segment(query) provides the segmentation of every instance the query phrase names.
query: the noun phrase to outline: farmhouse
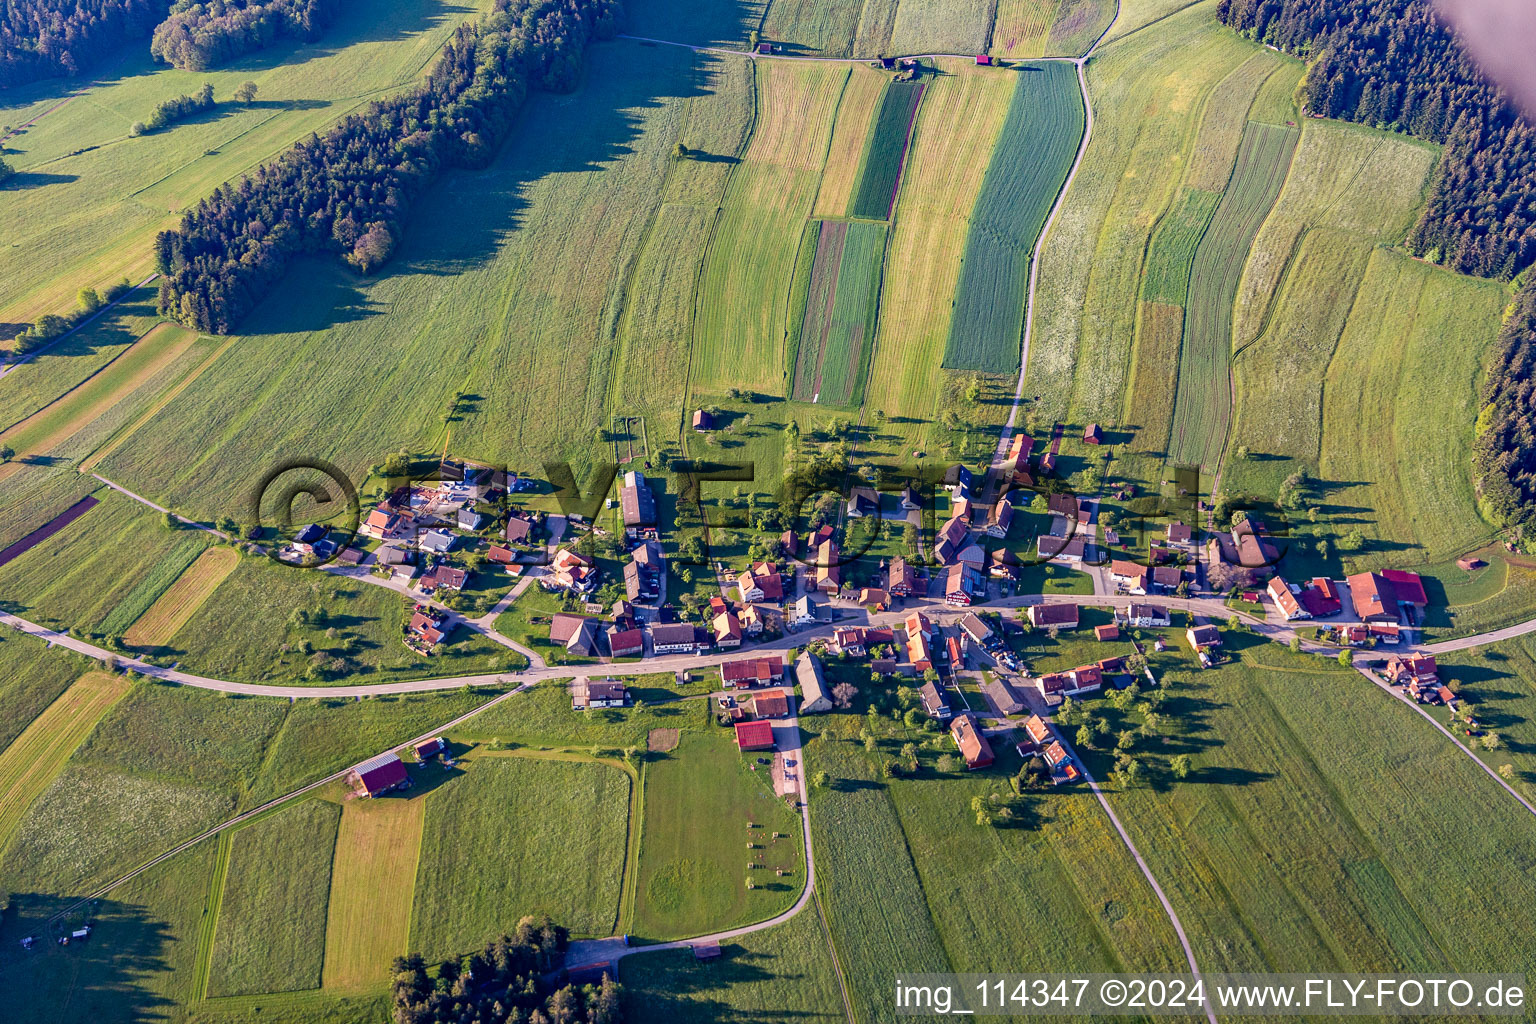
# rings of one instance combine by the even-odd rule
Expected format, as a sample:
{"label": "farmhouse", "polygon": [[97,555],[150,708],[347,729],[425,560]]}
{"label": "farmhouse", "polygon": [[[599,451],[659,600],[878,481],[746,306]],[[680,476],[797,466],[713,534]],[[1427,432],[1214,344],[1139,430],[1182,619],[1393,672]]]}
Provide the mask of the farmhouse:
{"label": "farmhouse", "polygon": [[1297,594],[1283,578],[1278,575],[1270,579],[1267,588],[1270,597],[1287,620],[1310,619],[1312,614],[1302,606]]}
{"label": "farmhouse", "polygon": [[967,529],[965,520],[958,515],[945,522],[938,532],[934,550],[934,558],[942,565],[953,564],[957,559],[966,539]]}
{"label": "farmhouse", "polygon": [[853,488],[847,500],[846,509],[846,515],[850,518],[861,518],[869,516],[875,516],[879,514],[879,494],[872,488],[861,486]]}
{"label": "farmhouse", "polygon": [[716,615],[712,622],[715,644],[722,649],[739,647],[743,640],[743,628],[739,619],[735,614],[729,611],[725,611]]}
{"label": "farmhouse", "polygon": [[835,595],[840,589],[840,572],[838,548],[832,540],[828,539],[821,542],[816,550],[813,577],[813,586],[817,591]]}
{"label": "farmhouse", "polygon": [[978,571],[969,564],[959,563],[950,567],[947,574],[945,593],[945,603],[954,606],[969,606],[975,598],[985,595],[985,586]]}
{"label": "farmhouse", "polygon": [[1046,628],[1053,627],[1071,629],[1078,629],[1079,615],[1077,604],[1038,604],[1029,607],[1027,613],[1031,625],[1037,628]]}
{"label": "farmhouse", "polygon": [[625,473],[620,491],[620,504],[623,523],[626,528],[634,528],[647,527],[656,525],[656,508],[654,494],[643,474],[633,470]]}
{"label": "farmhouse", "polygon": [[977,721],[973,715],[966,713],[957,717],[950,725],[950,732],[969,771],[988,767],[993,764],[994,758],[993,752]]}
{"label": "farmhouse", "polygon": [[972,641],[983,646],[988,646],[994,635],[993,630],[975,613],[969,612],[961,617],[958,624],[960,628]]}
{"label": "farmhouse", "polygon": [[622,682],[612,679],[602,680],[578,679],[573,685],[572,710],[585,710],[591,708],[605,708],[624,707],[628,701],[626,686]]}
{"label": "farmhouse", "polygon": [[1425,684],[1433,683],[1438,685],[1438,671],[1436,661],[1433,655],[1416,653],[1405,657],[1394,656],[1389,659],[1385,675],[1395,685],[1402,685],[1408,682],[1415,681]]}
{"label": "farmhouse", "polygon": [[891,602],[890,596],[884,589],[867,587],[860,590],[858,600],[860,605],[872,608],[876,611],[883,611],[887,609]]}
{"label": "farmhouse", "polygon": [[740,598],[743,602],[762,601],[780,602],[784,597],[783,579],[776,566],[766,562],[759,562],[742,573],[737,579],[737,587]]}
{"label": "farmhouse", "polygon": [[780,655],[769,656],[724,662],[720,666],[722,682],[728,688],[764,686],[780,682],[783,676],[783,663]]}
{"label": "farmhouse", "polygon": [[1009,495],[1005,493],[991,506],[985,527],[985,531],[988,535],[998,538],[1006,537],[1010,529],[1014,514],[1014,508]]}
{"label": "farmhouse", "polygon": [[548,589],[568,589],[581,595],[596,589],[598,582],[598,571],[591,562],[567,548],[557,552],[551,563],[551,574],[541,579],[541,584]]}
{"label": "farmhouse", "polygon": [[410,783],[407,768],[395,753],[384,753],[357,765],[348,772],[348,780],[359,794],[372,798],[380,796],[398,788],[408,787]]}
{"label": "farmhouse", "polygon": [[796,678],[800,687],[800,704],[799,709],[802,714],[830,711],[833,706],[829,697],[820,661],[808,651],[796,658],[795,667]]}
{"label": "farmhouse", "polygon": [[1119,639],[1120,634],[1118,626],[1114,624],[1106,624],[1095,627],[1095,638],[1099,641],[1111,641]]}
{"label": "farmhouse", "polygon": [[947,697],[937,684],[929,682],[923,685],[920,691],[920,696],[925,713],[936,719],[948,719],[952,714],[952,710],[949,704]]}
{"label": "farmhouse", "polygon": [[1127,560],[1116,559],[1111,561],[1110,572],[1111,581],[1123,587],[1132,594],[1143,595],[1147,592],[1149,569],[1135,562]]}
{"label": "farmhouse", "polygon": [[1186,631],[1186,640],[1192,650],[1198,652],[1207,647],[1219,647],[1221,643],[1219,631],[1215,625],[1208,625],[1191,626]]}
{"label": "farmhouse", "polygon": [[1024,724],[1026,738],[1017,745],[1016,749],[1020,756],[1026,756],[1032,752],[1041,750],[1052,740],[1052,734],[1046,722],[1038,714],[1031,714]]}
{"label": "farmhouse", "polygon": [[897,557],[890,561],[887,577],[887,585],[885,589],[894,596],[906,597],[911,596],[919,585],[918,577],[915,569],[910,566],[904,558]]}
{"label": "farmhouse", "polygon": [[754,717],[761,719],[786,717],[790,711],[789,701],[784,693],[779,691],[760,693],[752,698],[752,706]]}
{"label": "farmhouse", "polygon": [[650,627],[653,651],[658,655],[665,654],[691,652],[698,649],[695,625],[688,623],[672,623],[668,624],[656,623]]}
{"label": "farmhouse", "polygon": [[1250,518],[1233,526],[1230,537],[1237,564],[1248,569],[1271,569],[1279,556],[1278,551],[1267,539],[1267,532],[1264,522]]}
{"label": "farmhouse", "polygon": [[1048,535],[1042,535],[1037,540],[1037,556],[1043,560],[1053,560],[1070,565],[1080,564],[1084,560],[1086,552],[1086,541],[1081,535],[1068,538],[1060,538]]}
{"label": "farmhouse", "polygon": [[1381,573],[1367,572],[1348,576],[1347,581],[1356,614],[1362,622],[1398,622],[1403,608],[1422,609],[1428,604],[1421,578],[1418,574],[1397,570],[1385,570]]}
{"label": "farmhouse", "polygon": [[643,656],[645,637],[644,630],[633,626],[627,627],[617,624],[608,628],[606,635],[610,655],[615,658]]}
{"label": "farmhouse", "polygon": [[739,722],[735,724],[735,736],[738,748],[742,752],[774,749],[775,743],[772,723],[762,720]]}
{"label": "farmhouse", "polygon": [[1126,617],[1127,624],[1133,627],[1150,628],[1165,628],[1172,624],[1169,612],[1166,608],[1150,604],[1137,604],[1133,603],[1127,608]]}

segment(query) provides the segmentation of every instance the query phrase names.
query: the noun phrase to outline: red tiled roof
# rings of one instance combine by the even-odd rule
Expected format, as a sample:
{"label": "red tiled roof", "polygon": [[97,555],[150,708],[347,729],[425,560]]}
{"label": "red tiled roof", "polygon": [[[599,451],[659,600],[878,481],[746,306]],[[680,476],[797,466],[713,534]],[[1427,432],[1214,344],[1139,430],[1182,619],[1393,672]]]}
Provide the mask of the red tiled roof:
{"label": "red tiled roof", "polygon": [[774,747],[773,727],[769,721],[758,721],[740,722],[735,725],[735,736],[738,747],[741,751],[770,749]]}

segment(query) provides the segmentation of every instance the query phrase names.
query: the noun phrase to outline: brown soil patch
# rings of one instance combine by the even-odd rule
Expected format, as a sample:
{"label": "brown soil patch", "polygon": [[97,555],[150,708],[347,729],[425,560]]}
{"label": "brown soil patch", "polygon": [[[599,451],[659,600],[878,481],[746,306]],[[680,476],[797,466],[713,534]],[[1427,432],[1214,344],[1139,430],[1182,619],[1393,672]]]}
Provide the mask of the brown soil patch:
{"label": "brown soil patch", "polygon": [[678,746],[680,739],[680,730],[675,728],[661,728],[649,730],[647,744],[648,751],[658,753],[670,752]]}

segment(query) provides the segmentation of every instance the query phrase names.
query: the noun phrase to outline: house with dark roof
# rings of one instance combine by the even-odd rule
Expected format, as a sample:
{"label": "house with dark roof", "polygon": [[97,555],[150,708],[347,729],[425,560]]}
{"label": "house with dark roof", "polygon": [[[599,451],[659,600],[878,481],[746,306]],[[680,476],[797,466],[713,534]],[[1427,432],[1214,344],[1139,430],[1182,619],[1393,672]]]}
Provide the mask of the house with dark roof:
{"label": "house with dark roof", "polygon": [[953,516],[939,529],[934,549],[935,559],[942,565],[949,565],[958,560],[958,556],[965,544],[967,529],[965,520],[959,516]]}
{"label": "house with dark roof", "polygon": [[1077,629],[1079,622],[1079,610],[1076,604],[1057,603],[1031,605],[1026,612],[1031,625],[1037,628],[1045,628],[1054,627],[1070,629]]}
{"label": "house with dark roof", "polygon": [[809,652],[803,652],[796,660],[794,668],[797,681],[800,687],[800,699],[799,710],[801,714],[816,713],[830,711],[833,706],[825,680],[820,660]]}
{"label": "house with dark roof", "polygon": [[942,720],[950,718],[953,713],[946,694],[937,684],[928,681],[920,688],[920,696],[923,708],[926,714],[933,718]]}
{"label": "house with dark roof", "polygon": [[357,765],[348,772],[347,779],[358,793],[371,798],[383,795],[398,788],[408,787],[410,783],[408,771],[398,755],[391,753],[384,753]]}
{"label": "house with dark roof", "polygon": [[653,623],[650,628],[653,651],[658,655],[691,652],[699,649],[696,634],[696,627],[691,623]]}
{"label": "house with dark roof", "polygon": [[642,656],[644,652],[645,633],[643,629],[636,626],[626,627],[616,624],[609,627],[606,634],[610,655],[615,658],[633,657]]}
{"label": "house with dark roof", "polygon": [[783,661],[780,655],[754,657],[724,662],[720,666],[722,682],[726,688],[765,686],[781,682],[784,674]]}
{"label": "house with dark roof", "polygon": [[645,477],[638,471],[633,470],[625,473],[620,491],[620,503],[623,523],[626,528],[636,528],[656,525],[656,508],[654,494]]}
{"label": "house with dark roof", "polygon": [[912,595],[920,585],[916,571],[904,558],[896,557],[890,560],[887,575],[887,585],[885,589],[893,596],[907,597]]}
{"label": "house with dark roof", "polygon": [[1014,515],[1014,507],[1009,494],[1005,493],[990,507],[987,520],[984,528],[988,535],[998,538],[1005,538],[1010,530]]}
{"label": "house with dark roof", "polygon": [[1207,624],[1205,625],[1191,626],[1186,631],[1186,640],[1192,650],[1198,652],[1204,648],[1221,646],[1221,640],[1218,628],[1213,625]]}
{"label": "house with dark roof", "polygon": [[852,489],[847,500],[846,509],[846,515],[850,518],[860,518],[879,515],[879,494],[872,487],[860,486]]}
{"label": "house with dark roof", "polygon": [[532,532],[533,524],[532,520],[514,512],[509,518],[504,531],[504,538],[510,543],[524,543],[528,542]]}
{"label": "house with dark roof", "polygon": [[1092,423],[1086,427],[1083,438],[1084,443],[1095,445],[1101,445],[1103,442],[1103,434],[1102,430],[1098,424]]}
{"label": "house with dark roof", "polygon": [[1080,564],[1087,555],[1087,542],[1083,536],[1057,537],[1049,535],[1043,535],[1037,538],[1037,555],[1041,560],[1058,562],[1063,564],[1074,565]]}

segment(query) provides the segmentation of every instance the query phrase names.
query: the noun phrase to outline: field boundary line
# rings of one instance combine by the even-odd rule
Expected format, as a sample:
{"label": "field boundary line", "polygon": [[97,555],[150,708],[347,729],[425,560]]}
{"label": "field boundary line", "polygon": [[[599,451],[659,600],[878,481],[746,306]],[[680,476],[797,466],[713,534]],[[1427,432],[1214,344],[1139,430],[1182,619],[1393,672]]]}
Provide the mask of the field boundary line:
{"label": "field boundary line", "polygon": [[202,1001],[207,999],[215,937],[221,909],[231,852],[231,837],[227,834],[221,834],[218,839],[214,866],[205,896],[205,908],[203,920],[199,923],[192,993],[192,1000]]}
{"label": "field boundary line", "polygon": [[813,898],[822,932],[827,945],[843,1004],[846,1018],[849,1024],[857,1024],[857,1018],[853,1009],[840,956],[830,930],[819,893],[813,893]]}
{"label": "field boundary line", "polygon": [[[152,273],[117,299],[102,306],[96,313],[48,343],[16,359],[14,353],[8,354],[4,363],[0,363],[0,378],[7,376],[21,366],[34,360],[100,319],[117,306],[127,301],[134,293],[150,284],[159,277],[159,273]],[[77,383],[75,387],[99,373],[123,354],[123,352],[83,380]],[[146,332],[125,348],[125,352],[150,332]],[[3,429],[8,430],[17,424],[13,423]]]}

